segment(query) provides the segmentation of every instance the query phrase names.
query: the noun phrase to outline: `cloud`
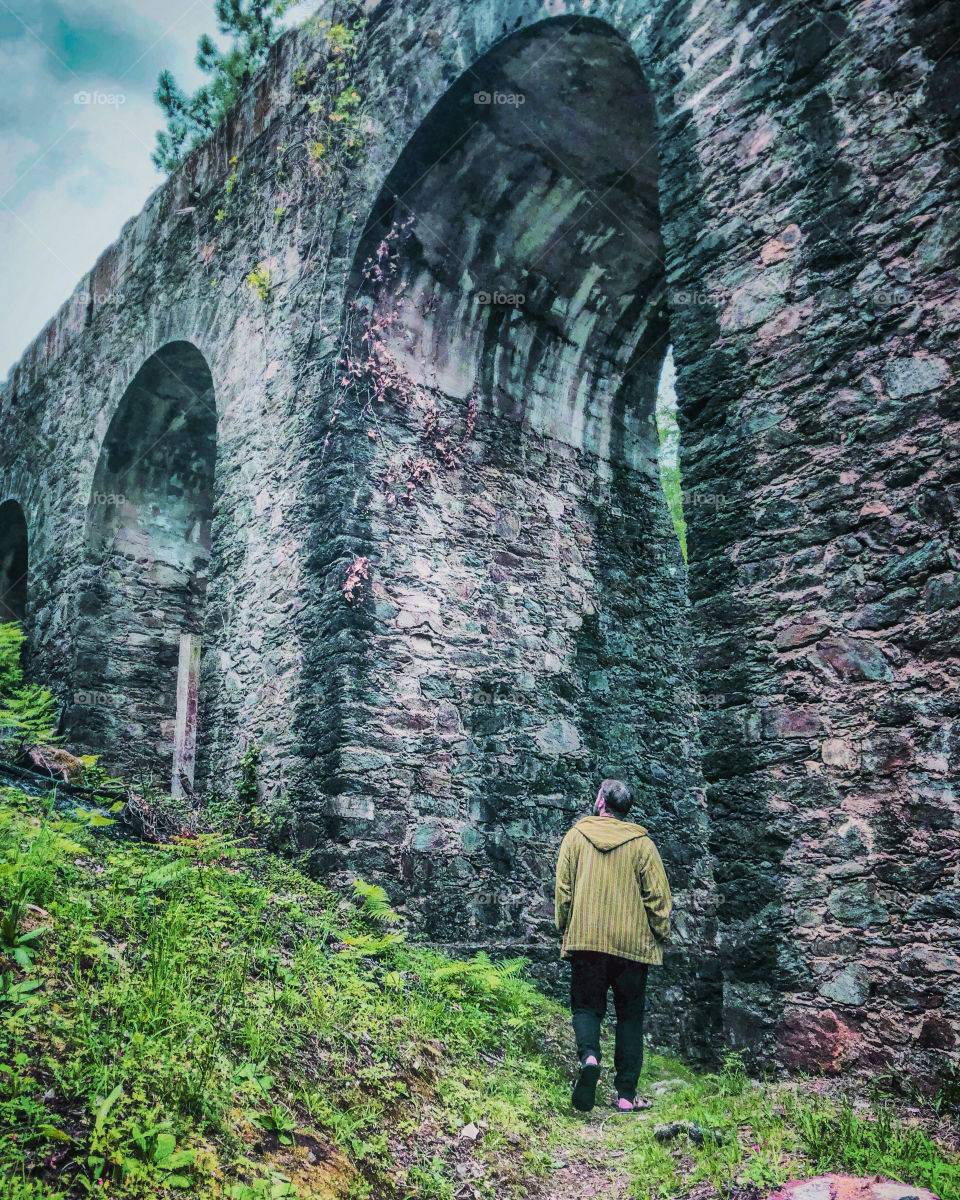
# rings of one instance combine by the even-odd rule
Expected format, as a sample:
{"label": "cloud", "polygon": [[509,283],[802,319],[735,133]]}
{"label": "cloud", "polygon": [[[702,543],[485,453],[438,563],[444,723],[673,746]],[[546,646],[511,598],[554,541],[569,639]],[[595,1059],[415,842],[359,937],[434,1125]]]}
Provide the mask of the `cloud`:
{"label": "cloud", "polygon": [[3,0],[0,10],[0,178],[0,252],[7,276],[16,280],[16,303],[10,304],[0,331],[0,374],[4,373],[70,293],[104,248],[116,239],[125,220],[137,212],[162,178],[149,161],[161,115],[151,99],[157,74],[164,66],[172,69],[186,88],[196,87],[200,75],[192,62],[199,33],[214,29],[213,0],[165,0],[161,22],[154,0]]}

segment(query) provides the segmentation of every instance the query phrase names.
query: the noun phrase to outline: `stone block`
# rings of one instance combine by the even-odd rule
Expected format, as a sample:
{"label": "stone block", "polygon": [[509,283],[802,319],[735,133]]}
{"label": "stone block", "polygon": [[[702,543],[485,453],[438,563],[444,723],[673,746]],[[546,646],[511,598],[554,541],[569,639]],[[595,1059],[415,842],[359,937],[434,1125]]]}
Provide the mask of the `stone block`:
{"label": "stone block", "polygon": [[945,360],[937,356],[917,355],[893,360],[885,372],[884,379],[888,393],[892,399],[896,400],[933,391],[945,385],[950,380],[950,370]]}

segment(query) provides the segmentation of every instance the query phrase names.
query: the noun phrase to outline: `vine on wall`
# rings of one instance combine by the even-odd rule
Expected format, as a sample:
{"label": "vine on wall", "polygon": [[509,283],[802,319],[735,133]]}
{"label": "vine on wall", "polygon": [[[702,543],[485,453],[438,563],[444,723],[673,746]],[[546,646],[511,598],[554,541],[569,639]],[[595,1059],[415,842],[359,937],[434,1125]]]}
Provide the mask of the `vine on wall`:
{"label": "vine on wall", "polygon": [[[399,325],[407,281],[397,280],[403,242],[413,223],[413,218],[392,225],[362,269],[363,286],[375,285],[375,297],[371,307],[369,298],[356,297],[350,302],[341,341],[339,387],[330,422],[335,425],[345,405],[353,404],[370,441],[384,446],[389,460],[381,478],[386,506],[393,509],[399,501],[412,505],[417,491],[442,469],[454,469],[460,465],[475,428],[479,409],[479,391],[475,384],[463,413],[451,418],[443,415],[451,400],[438,388],[430,388],[414,380],[390,347],[389,336]],[[421,413],[417,435],[420,451],[412,453],[387,436],[378,414],[389,403],[410,414]]]}

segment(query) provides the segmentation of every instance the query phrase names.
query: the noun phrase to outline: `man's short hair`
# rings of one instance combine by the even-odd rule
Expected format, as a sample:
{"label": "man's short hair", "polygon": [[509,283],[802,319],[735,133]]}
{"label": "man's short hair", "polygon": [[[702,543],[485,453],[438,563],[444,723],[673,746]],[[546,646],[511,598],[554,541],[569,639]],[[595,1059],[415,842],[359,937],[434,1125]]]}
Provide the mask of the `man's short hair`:
{"label": "man's short hair", "polygon": [[628,814],[633,803],[633,794],[629,786],[620,780],[605,779],[600,786],[600,793],[608,808],[617,816],[624,817]]}

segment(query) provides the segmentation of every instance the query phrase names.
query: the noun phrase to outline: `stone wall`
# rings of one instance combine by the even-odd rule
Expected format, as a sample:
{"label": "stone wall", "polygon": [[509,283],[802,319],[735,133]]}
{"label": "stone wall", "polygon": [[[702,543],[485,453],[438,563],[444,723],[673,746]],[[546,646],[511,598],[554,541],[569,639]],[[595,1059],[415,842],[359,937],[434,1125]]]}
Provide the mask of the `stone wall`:
{"label": "stone wall", "polygon": [[[2,394],[4,496],[22,504],[30,534],[29,630],[34,664],[68,703],[77,689],[76,624],[87,590],[87,510],[103,445],[125,390],[147,358],[173,340],[193,343],[210,367],[217,417],[210,572],[204,615],[205,775],[228,776],[246,740],[260,741],[279,826],[325,875],[380,878],[428,937],[528,951],[547,970],[551,864],[557,838],[609,769],[631,775],[678,890],[678,936],[654,1015],[655,1033],[697,1053],[724,1041],[805,1069],[841,1070],[902,1057],[918,1072],[956,1044],[960,988],[956,699],[957,566],[957,17],[948,5],[905,0],[784,4],[421,0],[376,6],[351,63],[316,29],[286,36],[232,119],[152,198],[23,358]],[[690,552],[684,571],[656,483],[650,404],[667,339],[675,355]],[[349,83],[360,112],[336,127],[323,116]],[[370,574],[351,604],[342,592],[348,566],[366,557]],[[362,272],[392,229],[383,275]],[[382,334],[366,368],[363,335],[377,320]],[[482,292],[525,298],[484,304]]]}

